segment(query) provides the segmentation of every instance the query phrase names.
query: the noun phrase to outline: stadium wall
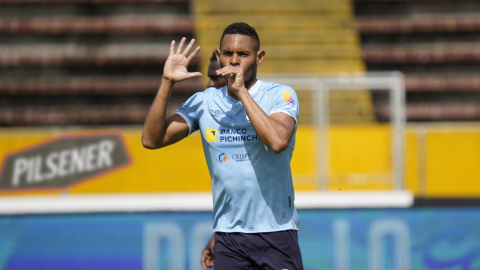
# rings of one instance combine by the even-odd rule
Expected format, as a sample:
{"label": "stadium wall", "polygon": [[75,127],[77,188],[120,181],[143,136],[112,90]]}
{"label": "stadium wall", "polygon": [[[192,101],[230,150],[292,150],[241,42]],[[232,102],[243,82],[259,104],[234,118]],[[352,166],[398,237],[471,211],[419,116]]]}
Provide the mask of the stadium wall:
{"label": "stadium wall", "polygon": [[[121,128],[113,127],[98,129],[65,128],[7,128],[0,130],[0,157],[2,161],[2,169],[0,173],[0,196],[52,194],[141,193],[207,191],[212,189],[198,131],[180,143],[167,148],[154,151],[144,149],[140,143],[141,127]],[[480,160],[480,126],[471,124],[433,124],[429,125],[408,125],[405,137],[405,187],[419,197],[447,198],[452,197],[479,197],[480,191],[477,181],[480,169],[477,165]],[[330,130],[330,171],[332,180],[328,190],[387,190],[392,188],[389,174],[391,170],[390,129],[387,125],[332,126]],[[297,132],[297,140],[292,165],[295,189],[299,191],[318,190],[317,173],[317,134],[312,126],[300,125]],[[364,175],[374,176],[366,181]]]}

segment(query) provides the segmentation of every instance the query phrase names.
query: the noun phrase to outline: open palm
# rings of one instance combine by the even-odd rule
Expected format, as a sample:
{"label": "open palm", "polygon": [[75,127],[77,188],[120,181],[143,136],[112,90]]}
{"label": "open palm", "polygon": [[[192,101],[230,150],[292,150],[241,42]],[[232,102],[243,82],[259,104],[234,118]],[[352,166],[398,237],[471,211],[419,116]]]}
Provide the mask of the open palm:
{"label": "open palm", "polygon": [[185,42],[186,38],[182,38],[177,50],[176,54],[174,50],[175,44],[174,39],[171,44],[169,56],[165,64],[164,69],[163,77],[174,82],[178,82],[189,78],[202,76],[201,72],[188,72],[187,67],[191,60],[197,55],[200,50],[200,47],[197,47],[187,58],[187,56],[196,40],[192,39],[191,41],[182,53],[182,49]]}

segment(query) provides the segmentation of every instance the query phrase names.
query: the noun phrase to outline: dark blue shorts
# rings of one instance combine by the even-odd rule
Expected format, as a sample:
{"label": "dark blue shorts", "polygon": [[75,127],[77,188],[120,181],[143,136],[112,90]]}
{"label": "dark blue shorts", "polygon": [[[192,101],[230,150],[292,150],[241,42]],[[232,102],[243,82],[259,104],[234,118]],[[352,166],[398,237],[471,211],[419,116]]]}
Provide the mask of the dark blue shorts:
{"label": "dark blue shorts", "polygon": [[282,270],[286,269],[291,270],[303,270],[303,266],[300,249],[298,243],[297,230],[282,231],[266,233],[232,233],[216,232],[214,248],[215,257],[214,270]]}

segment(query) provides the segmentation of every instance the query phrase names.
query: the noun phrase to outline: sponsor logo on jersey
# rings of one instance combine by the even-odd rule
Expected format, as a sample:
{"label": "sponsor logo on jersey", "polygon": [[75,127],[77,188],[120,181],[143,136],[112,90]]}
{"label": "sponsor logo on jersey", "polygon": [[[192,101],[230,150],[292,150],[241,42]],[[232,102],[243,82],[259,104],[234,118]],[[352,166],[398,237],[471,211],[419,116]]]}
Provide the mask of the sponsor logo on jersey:
{"label": "sponsor logo on jersey", "polygon": [[130,163],[130,158],[124,145],[120,134],[104,134],[72,135],[58,138],[35,147],[11,154],[5,158],[1,172],[0,179],[0,190],[32,189],[41,188],[63,188],[124,166]]}
{"label": "sponsor logo on jersey", "polygon": [[220,133],[221,135],[226,134],[232,134],[234,135],[247,134],[248,132],[249,131],[245,128],[239,128],[237,129],[220,129]]}
{"label": "sponsor logo on jersey", "polygon": [[232,161],[240,162],[245,161],[250,161],[251,159],[251,155],[250,153],[234,154],[221,153],[219,156],[219,161],[223,163],[226,163]]}
{"label": "sponsor logo on jersey", "polygon": [[224,128],[216,129],[206,128],[206,140],[209,142],[231,143],[236,142],[243,142],[258,141],[259,139],[258,135],[254,131],[250,131],[245,128]]}
{"label": "sponsor logo on jersey", "polygon": [[291,103],[293,105],[295,104],[294,100],[291,94],[289,94],[291,93],[287,91],[283,91],[284,101],[284,102]]}
{"label": "sponsor logo on jersey", "polygon": [[217,141],[217,137],[218,131],[217,129],[213,129],[207,128],[206,131],[206,140],[209,142],[215,142]]}
{"label": "sponsor logo on jersey", "polygon": [[219,110],[214,110],[212,109],[210,110],[212,115],[215,116],[219,116],[217,117],[222,116],[225,114],[223,112]]}
{"label": "sponsor logo on jersey", "polygon": [[223,129],[223,128],[219,130],[219,142],[241,142],[258,141],[259,139],[257,134],[253,132],[252,133],[254,134],[247,134],[249,133],[247,129],[246,128],[232,129]]}
{"label": "sponsor logo on jersey", "polygon": [[231,157],[227,156],[229,155],[225,153],[221,153],[219,156],[219,161],[223,163],[227,163],[227,162],[231,161]]}

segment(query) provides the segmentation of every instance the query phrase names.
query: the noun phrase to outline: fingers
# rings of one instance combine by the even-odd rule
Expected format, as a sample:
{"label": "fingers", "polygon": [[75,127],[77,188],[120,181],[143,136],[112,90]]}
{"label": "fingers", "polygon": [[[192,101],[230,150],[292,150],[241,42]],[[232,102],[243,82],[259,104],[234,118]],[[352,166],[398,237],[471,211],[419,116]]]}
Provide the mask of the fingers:
{"label": "fingers", "polygon": [[210,267],[214,266],[214,261],[208,258],[202,258],[201,262],[202,268],[206,270],[209,266]]}
{"label": "fingers", "polygon": [[178,47],[176,53],[174,52],[175,50],[175,40],[172,40],[170,48],[170,55],[177,54],[181,54],[186,57],[189,62],[198,54],[201,48],[199,46],[187,57],[188,54],[192,48],[195,42],[195,39],[192,39],[183,52],[182,54],[182,51],[183,47],[187,38],[183,37],[180,42]]}
{"label": "fingers", "polygon": [[237,75],[237,76],[242,74],[243,73],[243,69],[240,67],[227,66],[220,69],[216,70],[217,75],[221,75],[222,76],[234,74]]}
{"label": "fingers", "polygon": [[209,260],[208,257],[208,250],[204,250],[202,253],[201,257],[201,261],[200,262],[202,266],[202,268],[206,270],[208,266],[209,267],[211,266],[206,262]]}
{"label": "fingers", "polygon": [[[192,53],[192,54],[189,55],[191,56],[188,56],[187,60],[190,62],[198,53],[200,50],[201,49],[199,45]],[[191,41],[191,45],[193,46],[193,44]],[[184,55],[186,55],[185,53]],[[190,47],[190,44],[189,45]]]}
{"label": "fingers", "polygon": [[183,54],[186,58],[188,54],[193,46],[194,42],[195,44],[195,39],[192,39],[185,49],[183,53]]}
{"label": "fingers", "polygon": [[170,55],[173,55],[174,54],[175,40],[172,40],[170,50]]}
{"label": "fingers", "polygon": [[175,53],[179,54],[181,53],[183,46],[186,40],[186,39],[187,38],[183,37],[180,42],[179,47],[178,45],[177,52]]}
{"label": "fingers", "polygon": [[225,67],[218,69],[217,72],[218,73],[235,72],[242,71],[244,70],[240,67],[236,66],[226,66]]}
{"label": "fingers", "polygon": [[203,76],[204,75],[200,72],[191,72],[189,73],[188,74],[188,78],[199,77]]}

